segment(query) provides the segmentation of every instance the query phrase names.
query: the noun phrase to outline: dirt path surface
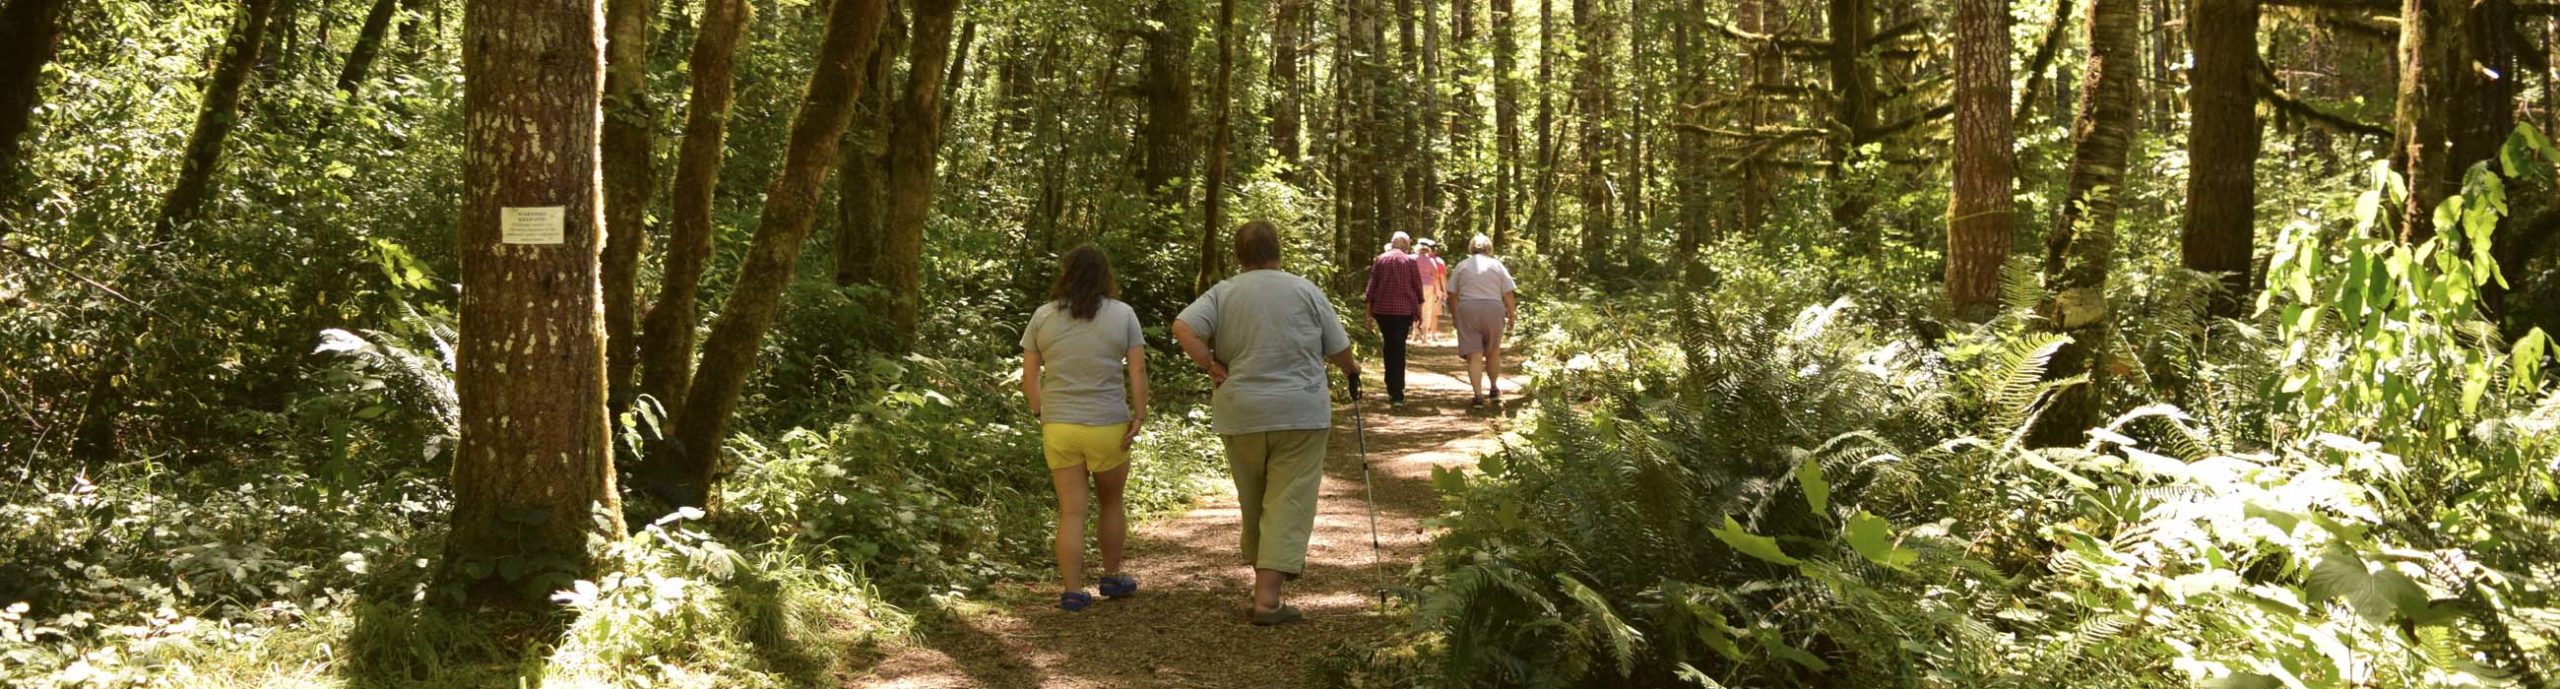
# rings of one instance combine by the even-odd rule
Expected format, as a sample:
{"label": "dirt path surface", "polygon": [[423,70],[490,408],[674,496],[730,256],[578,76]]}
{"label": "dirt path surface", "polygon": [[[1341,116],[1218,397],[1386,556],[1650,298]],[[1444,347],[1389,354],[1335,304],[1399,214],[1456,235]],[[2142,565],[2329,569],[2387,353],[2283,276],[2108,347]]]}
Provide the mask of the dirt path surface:
{"label": "dirt path surface", "polygon": [[1398,620],[1377,613],[1374,591],[1381,576],[1400,577],[1430,546],[1421,520],[1437,513],[1440,499],[1429,483],[1432,467],[1471,465],[1477,455],[1497,449],[1501,418],[1485,411],[1470,413],[1465,368],[1451,347],[1414,347],[1408,375],[1408,405],[1394,409],[1385,404],[1376,361],[1367,361],[1366,420],[1384,561],[1373,566],[1351,405],[1338,402],[1307,574],[1288,588],[1287,598],[1307,614],[1307,621],[1277,628],[1254,628],[1245,621],[1250,574],[1238,552],[1238,508],[1231,488],[1213,492],[1187,513],[1138,526],[1131,533],[1127,569],[1141,580],[1141,594],[1072,613],[1057,610],[1055,581],[1000,585],[991,595],[992,603],[972,610],[927,612],[934,619],[914,645],[887,650],[887,657],[851,686],[893,688],[958,687],[1073,689],[1108,687],[1298,687],[1306,660],[1337,641],[1382,638]]}

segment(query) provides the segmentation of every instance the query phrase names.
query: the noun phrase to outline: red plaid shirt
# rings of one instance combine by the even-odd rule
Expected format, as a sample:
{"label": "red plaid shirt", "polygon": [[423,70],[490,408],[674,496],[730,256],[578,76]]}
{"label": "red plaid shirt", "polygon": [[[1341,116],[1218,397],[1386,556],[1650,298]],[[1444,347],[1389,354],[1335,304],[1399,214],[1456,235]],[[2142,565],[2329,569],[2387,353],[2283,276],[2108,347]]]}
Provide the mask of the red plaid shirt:
{"label": "red plaid shirt", "polygon": [[1423,299],[1422,276],[1419,264],[1412,254],[1390,248],[1375,259],[1367,284],[1366,297],[1369,313],[1374,316],[1411,316],[1417,314]]}

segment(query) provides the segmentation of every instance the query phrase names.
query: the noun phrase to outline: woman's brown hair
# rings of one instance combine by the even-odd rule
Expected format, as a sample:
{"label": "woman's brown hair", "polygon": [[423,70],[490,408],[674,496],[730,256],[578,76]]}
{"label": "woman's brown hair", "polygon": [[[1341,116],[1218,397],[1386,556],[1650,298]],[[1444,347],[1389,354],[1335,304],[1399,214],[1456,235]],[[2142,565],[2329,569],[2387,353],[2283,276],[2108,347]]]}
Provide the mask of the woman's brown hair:
{"label": "woman's brown hair", "polygon": [[1097,315],[1103,298],[1118,296],[1118,290],[1107,255],[1093,244],[1084,244],[1069,251],[1062,259],[1062,270],[1050,290],[1051,301],[1064,304],[1073,317],[1080,320],[1091,320]]}
{"label": "woman's brown hair", "polygon": [[1276,265],[1281,257],[1279,229],[1272,221],[1257,219],[1244,224],[1237,230],[1233,243],[1233,252],[1240,265],[1248,269]]}

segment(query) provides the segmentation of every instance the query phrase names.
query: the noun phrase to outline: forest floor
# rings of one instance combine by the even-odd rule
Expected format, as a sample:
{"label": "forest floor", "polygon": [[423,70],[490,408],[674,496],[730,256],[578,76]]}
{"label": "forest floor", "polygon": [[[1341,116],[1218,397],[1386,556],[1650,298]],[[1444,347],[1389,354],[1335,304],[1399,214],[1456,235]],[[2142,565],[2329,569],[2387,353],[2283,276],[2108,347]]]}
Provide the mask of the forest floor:
{"label": "forest floor", "polygon": [[[1383,556],[1373,564],[1363,492],[1361,456],[1350,403],[1337,403],[1307,575],[1290,585],[1286,598],[1306,613],[1307,621],[1274,628],[1255,628],[1246,621],[1249,575],[1238,552],[1238,508],[1232,489],[1214,491],[1186,513],[1132,528],[1126,569],[1141,581],[1141,593],[1073,613],[1057,610],[1055,580],[1000,583],[985,602],[920,611],[927,624],[913,643],[883,651],[887,656],[850,686],[890,688],[957,687],[1071,689],[1110,687],[1271,687],[1299,685],[1307,659],[1339,641],[1381,640],[1405,618],[1380,614],[1376,590],[1382,577],[1400,578],[1431,546],[1422,520],[1439,513],[1440,497],[1430,483],[1432,468],[1471,465],[1480,454],[1496,450],[1507,420],[1489,410],[1469,410],[1465,367],[1451,346],[1415,346],[1409,354],[1407,406],[1391,409],[1376,385],[1364,384],[1369,448]],[[1378,381],[1378,362],[1368,361],[1369,384]]]}

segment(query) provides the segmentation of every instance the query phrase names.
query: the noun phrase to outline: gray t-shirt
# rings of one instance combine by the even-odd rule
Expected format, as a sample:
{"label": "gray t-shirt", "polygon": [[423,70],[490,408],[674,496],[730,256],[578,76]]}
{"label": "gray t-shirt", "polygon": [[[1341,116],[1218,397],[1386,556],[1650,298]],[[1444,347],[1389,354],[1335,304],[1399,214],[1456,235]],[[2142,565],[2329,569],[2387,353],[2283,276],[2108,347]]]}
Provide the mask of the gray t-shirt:
{"label": "gray t-shirt", "polygon": [[1079,320],[1062,304],[1054,302],[1038,307],[1025,330],[1020,343],[1026,353],[1040,353],[1043,363],[1041,372],[1042,418],[1044,422],[1089,425],[1123,424],[1131,419],[1126,386],[1126,354],[1144,343],[1140,324],[1132,308],[1121,301],[1105,298],[1091,320]]}
{"label": "gray t-shirt", "polygon": [[1221,436],[1287,430],[1320,430],[1330,428],[1331,410],[1323,357],[1346,350],[1351,345],[1332,304],[1314,284],[1293,274],[1277,270],[1255,270],[1220,281],[1181,312],[1179,318],[1207,340],[1216,359],[1225,365],[1230,376],[1213,394],[1213,430]]}

